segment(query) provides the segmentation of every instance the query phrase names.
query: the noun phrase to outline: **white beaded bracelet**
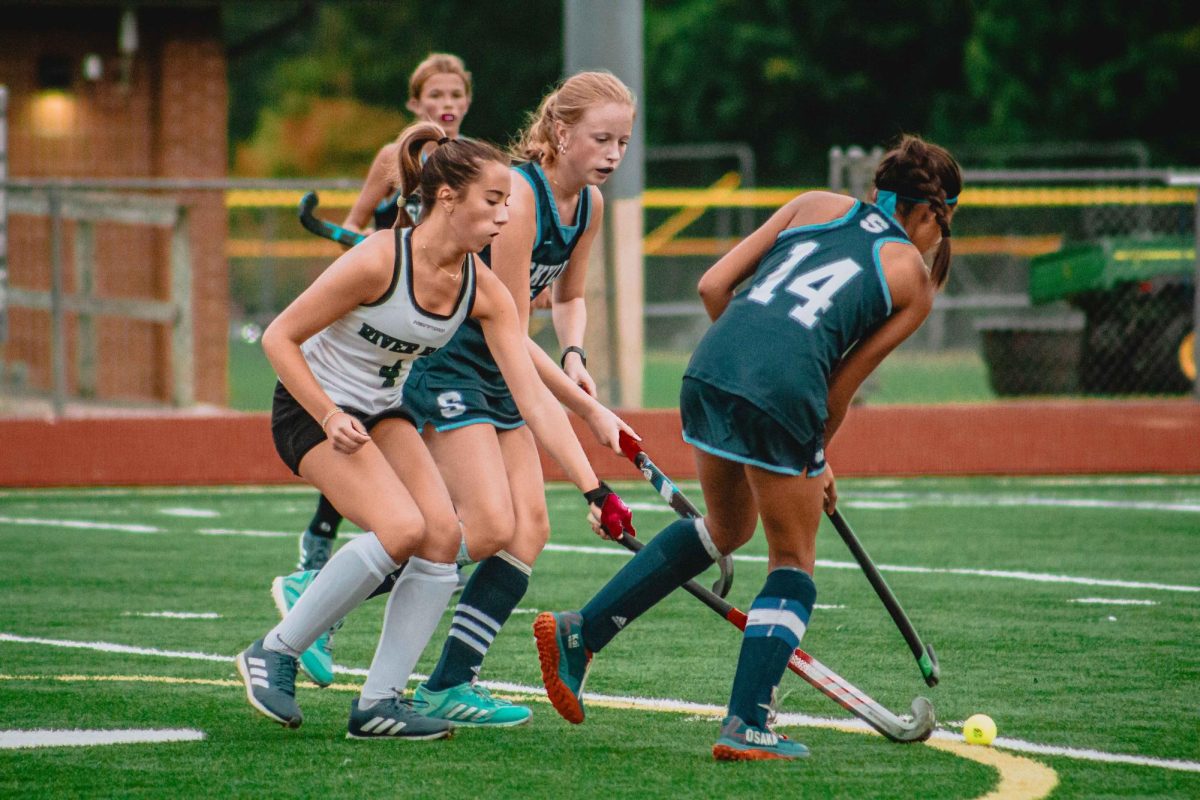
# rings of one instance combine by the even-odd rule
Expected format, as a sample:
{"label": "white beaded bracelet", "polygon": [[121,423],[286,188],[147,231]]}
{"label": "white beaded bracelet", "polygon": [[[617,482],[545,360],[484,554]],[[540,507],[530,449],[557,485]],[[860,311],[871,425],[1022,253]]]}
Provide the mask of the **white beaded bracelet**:
{"label": "white beaded bracelet", "polygon": [[333,416],[339,413],[344,413],[340,407],[335,407],[327,413],[322,419],[320,425],[323,431],[326,429],[327,424]]}

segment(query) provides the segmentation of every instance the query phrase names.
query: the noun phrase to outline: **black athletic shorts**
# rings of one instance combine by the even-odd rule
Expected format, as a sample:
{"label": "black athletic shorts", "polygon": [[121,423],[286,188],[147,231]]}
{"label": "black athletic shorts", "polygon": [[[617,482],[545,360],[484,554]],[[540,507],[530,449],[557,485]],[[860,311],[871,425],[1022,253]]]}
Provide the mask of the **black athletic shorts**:
{"label": "black athletic shorts", "polygon": [[[298,403],[281,383],[277,381],[273,398],[271,421],[272,436],[278,454],[293,473],[299,475],[299,466],[304,454],[328,438],[318,422]],[[411,415],[401,408],[387,409],[372,415],[353,408],[343,406],[342,410],[360,420],[368,432],[383,419],[400,418],[415,423]]]}

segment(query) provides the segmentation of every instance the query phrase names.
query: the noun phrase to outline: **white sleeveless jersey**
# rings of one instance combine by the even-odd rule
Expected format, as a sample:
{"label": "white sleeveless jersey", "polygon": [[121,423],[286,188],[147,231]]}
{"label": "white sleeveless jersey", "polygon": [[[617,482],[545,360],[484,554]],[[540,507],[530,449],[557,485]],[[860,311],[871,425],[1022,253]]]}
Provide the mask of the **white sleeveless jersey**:
{"label": "white sleeveless jersey", "polygon": [[470,314],[476,291],[475,261],[473,255],[467,255],[459,297],[450,315],[430,313],[419,306],[413,292],[411,244],[411,228],[395,229],[396,253],[391,284],[384,295],[372,303],[359,306],[302,344],[301,350],[313,374],[335,404],[372,414],[401,406],[403,386],[414,360],[433,353],[446,344]]}

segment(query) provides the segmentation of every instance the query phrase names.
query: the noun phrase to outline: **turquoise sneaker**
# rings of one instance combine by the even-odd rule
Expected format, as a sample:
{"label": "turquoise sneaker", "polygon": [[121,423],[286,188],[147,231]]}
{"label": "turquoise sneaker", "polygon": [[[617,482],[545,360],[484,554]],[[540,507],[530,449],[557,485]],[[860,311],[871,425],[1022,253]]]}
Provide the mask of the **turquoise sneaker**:
{"label": "turquoise sneaker", "polygon": [[[333,669],[332,642],[333,635],[342,624],[340,620],[330,630],[318,637],[308,649],[303,652],[299,660],[300,669],[317,685],[322,688],[330,685],[334,679]],[[272,583],[272,597],[282,618],[287,614],[318,574],[314,569],[276,577]]]}
{"label": "turquoise sneaker", "polygon": [[465,683],[437,692],[429,690],[427,684],[421,683],[415,691],[413,709],[424,716],[452,721],[456,726],[499,727],[510,727],[524,724],[530,720],[532,713],[530,709],[502,699],[493,698],[487,689],[472,683]]}
{"label": "turquoise sneaker", "polygon": [[810,752],[806,746],[772,730],[768,727],[762,728],[746,724],[739,716],[727,716],[722,723],[721,734],[711,750],[715,759],[723,761],[766,760],[773,759],[792,760],[809,756]]}
{"label": "turquoise sneaker", "polygon": [[537,616],[533,627],[540,661],[542,676],[549,700],[562,717],[573,724],[583,723],[585,714],[581,696],[593,655],[584,648],[582,636],[582,616],[577,612],[542,612]]}

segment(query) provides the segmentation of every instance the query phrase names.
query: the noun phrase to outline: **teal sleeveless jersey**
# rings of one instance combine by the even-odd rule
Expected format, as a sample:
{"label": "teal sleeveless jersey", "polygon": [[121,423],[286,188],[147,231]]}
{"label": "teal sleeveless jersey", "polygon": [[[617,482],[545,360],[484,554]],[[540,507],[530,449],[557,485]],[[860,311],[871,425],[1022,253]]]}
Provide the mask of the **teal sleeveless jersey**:
{"label": "teal sleeveless jersey", "polygon": [[753,277],[705,334],[684,374],[745,399],[770,415],[801,443],[823,434],[827,413],[828,379],[836,365],[853,345],[880,325],[892,312],[891,298],[878,256],[885,242],[909,242],[904,230],[887,214],[875,206],[858,202],[842,217],[831,222],[785,229],[758,265]]}
{"label": "teal sleeveless jersey", "polygon": [[[564,271],[579,239],[590,223],[590,186],[580,191],[574,223],[568,226],[561,223],[548,181],[540,165],[535,162],[526,162],[512,168],[531,184],[536,202],[536,238],[531,256],[530,295],[532,300],[552,284]],[[510,394],[508,389],[487,347],[480,324],[468,318],[449,343],[435,354],[415,363],[413,377],[424,375],[423,384],[434,389],[481,389],[490,394]],[[485,263],[490,263],[490,246],[479,254]]]}

